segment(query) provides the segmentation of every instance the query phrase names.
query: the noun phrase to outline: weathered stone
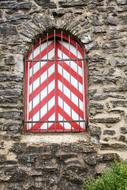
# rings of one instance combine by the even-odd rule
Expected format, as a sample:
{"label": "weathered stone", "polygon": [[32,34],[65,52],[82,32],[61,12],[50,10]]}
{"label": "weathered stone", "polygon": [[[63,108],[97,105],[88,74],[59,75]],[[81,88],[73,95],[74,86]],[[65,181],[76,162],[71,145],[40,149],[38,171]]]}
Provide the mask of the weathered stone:
{"label": "weathered stone", "polygon": [[36,3],[40,6],[42,6],[42,8],[56,8],[56,3],[54,2],[49,1],[51,0],[44,1],[46,0],[35,0]]}
{"label": "weathered stone", "polygon": [[89,165],[93,165],[91,166],[96,165],[97,161],[96,154],[89,154],[84,156],[84,161]]}
{"label": "weathered stone", "polygon": [[61,160],[67,159],[73,157],[75,157],[77,154],[73,152],[67,153],[59,151],[59,152],[56,153],[56,157],[60,159]]}
{"label": "weathered stone", "polygon": [[10,9],[16,10],[23,9],[27,10],[31,9],[32,5],[32,3],[30,2],[18,2],[20,3],[16,3],[9,6]]}
{"label": "weathered stone", "polygon": [[101,149],[104,150],[110,150],[112,149],[117,150],[121,150],[119,151],[123,150],[127,150],[127,145],[126,144],[118,143],[102,143],[101,145]]}
{"label": "weathered stone", "polygon": [[[11,0],[7,1],[3,0],[0,3],[0,155],[0,190],[32,190],[36,189],[51,190],[81,190],[82,183],[87,177],[91,177],[100,174],[102,168],[117,159],[117,155],[108,152],[125,152],[125,154],[119,154],[126,159],[127,141],[127,135],[126,124],[127,118],[126,114],[127,90],[127,52],[126,48],[127,44],[127,21],[126,17],[127,5],[127,0],[106,1],[102,0],[92,0],[88,1],[84,0],[33,0],[29,1],[17,0]],[[80,134],[83,138],[83,133],[73,134],[51,134],[53,139],[49,139],[49,134],[26,134],[23,129],[24,89],[23,74],[25,79],[24,64],[24,54],[27,55],[27,51],[36,44],[40,37],[46,40],[45,35],[47,31],[49,36],[56,28],[60,34],[61,29],[69,34],[71,38],[78,42],[85,50],[86,66],[88,66],[88,82],[87,86],[88,90],[87,100],[88,110],[86,116],[88,121],[87,132],[84,132],[84,137],[80,142]],[[102,149],[105,154],[99,155]],[[53,141],[56,143],[50,143],[47,141]],[[79,141],[76,140],[79,136]],[[86,84],[86,77],[84,81]]]}
{"label": "weathered stone", "polygon": [[101,128],[100,127],[92,126],[94,125],[89,125],[89,129],[91,137],[92,136],[96,136],[100,137],[101,133]]}
{"label": "weathered stone", "polygon": [[14,111],[10,110],[12,111],[0,112],[0,118],[9,119],[21,119],[21,113],[18,111]]}
{"label": "weathered stone", "polygon": [[90,110],[92,108],[96,108],[97,110],[105,108],[104,107],[102,104],[94,102],[91,102],[89,106],[90,106]]}
{"label": "weathered stone", "polygon": [[17,75],[8,73],[1,73],[0,76],[0,82],[7,81],[14,81],[12,82],[16,81],[17,82],[22,81],[22,76],[20,75],[21,76]]}
{"label": "weathered stone", "polygon": [[14,134],[15,134],[21,131],[22,125],[17,123],[12,122],[14,123],[8,122],[10,123],[4,123],[1,128],[2,128],[3,131],[7,131],[8,133],[11,132]]}
{"label": "weathered stone", "polygon": [[119,140],[119,141],[126,142],[126,137],[124,135],[120,135]]}
{"label": "weathered stone", "polygon": [[6,156],[4,155],[0,155],[0,162],[1,164],[5,162],[6,160]]}
{"label": "weathered stone", "polygon": [[15,10],[24,9],[28,10],[31,9],[32,3],[30,2],[18,2],[18,3],[12,0],[10,1],[6,1],[8,2],[4,1],[0,2],[0,8],[5,9],[10,9]]}
{"label": "weathered stone", "polygon": [[121,100],[113,100],[115,101],[111,101],[113,108],[118,107],[127,107],[127,101]]}
{"label": "weathered stone", "polygon": [[102,154],[97,156],[97,160],[98,162],[102,162],[103,164],[103,162],[114,161],[119,161],[120,159],[119,155],[115,153],[104,153],[106,154]]}
{"label": "weathered stone", "polygon": [[75,143],[77,144],[72,144],[71,147],[71,151],[74,152],[78,152],[89,153],[93,152],[93,153],[97,151],[95,150],[93,145],[89,144],[81,143],[83,144]]}
{"label": "weathered stone", "polygon": [[93,123],[118,123],[120,121],[120,117],[109,117],[105,118],[98,118],[90,119],[90,122]]}
{"label": "weathered stone", "polygon": [[112,25],[117,25],[119,21],[117,17],[112,15],[109,15],[107,18],[107,22]]}
{"label": "weathered stone", "polygon": [[111,136],[115,135],[116,131],[115,133],[115,130],[104,130],[103,135],[111,135]]}
{"label": "weathered stone", "polygon": [[[13,173],[10,179],[10,182],[14,182],[12,183],[17,182],[24,182],[26,180],[27,174],[26,172],[20,169],[18,170],[16,169]],[[6,170],[7,172],[9,171],[7,170]]]}
{"label": "weathered stone", "polygon": [[115,1],[119,4],[117,5],[126,5],[127,3],[127,1],[125,0],[117,0]]}
{"label": "weathered stone", "polygon": [[26,144],[24,143],[15,143],[11,149],[9,150],[19,155],[20,154],[25,152],[26,148]]}
{"label": "weathered stone", "polygon": [[1,24],[0,27],[0,35],[2,35],[3,37],[14,36],[12,35],[17,35],[17,30],[15,26],[8,24],[9,25],[5,24]]}
{"label": "weathered stone", "polygon": [[121,127],[120,130],[122,134],[127,134],[127,127]]}
{"label": "weathered stone", "polygon": [[66,0],[68,1],[62,0],[60,0],[59,3],[61,7],[69,7],[82,6],[87,4],[87,2],[86,1],[78,0],[72,0],[74,1],[70,0]]}
{"label": "weathered stone", "polygon": [[14,90],[11,89],[9,90],[0,90],[0,96],[5,96],[10,97],[13,96],[11,97],[15,96],[13,97],[19,97],[21,95],[21,91],[20,90],[16,90],[12,89]]}
{"label": "weathered stone", "polygon": [[9,16],[8,21],[9,19],[9,22],[14,24],[17,25],[21,23],[22,23],[23,18],[25,20],[29,20],[31,17],[28,15],[26,15],[18,13],[12,16]]}
{"label": "weathered stone", "polygon": [[5,67],[5,65],[0,65],[0,71],[4,71],[5,72],[10,70],[10,68],[9,67]]}

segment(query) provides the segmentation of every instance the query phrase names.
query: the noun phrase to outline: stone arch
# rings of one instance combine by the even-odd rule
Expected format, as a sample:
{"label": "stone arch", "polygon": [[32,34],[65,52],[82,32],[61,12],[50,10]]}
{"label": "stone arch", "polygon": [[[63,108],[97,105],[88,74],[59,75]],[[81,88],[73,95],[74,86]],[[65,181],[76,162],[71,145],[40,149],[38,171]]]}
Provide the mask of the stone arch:
{"label": "stone arch", "polygon": [[85,16],[85,22],[84,19],[84,14],[79,16],[75,19],[75,15],[72,13],[68,14],[63,17],[59,19],[56,19],[52,16],[54,15],[46,15],[48,14],[43,15],[39,13],[38,14],[34,14],[31,20],[27,21],[27,22],[22,24],[22,26],[20,26],[19,31],[20,37],[24,44],[23,52],[25,52],[28,48],[33,39],[35,39],[38,34],[42,34],[44,32],[53,28],[58,29],[64,30],[70,33],[80,40],[82,44],[83,44],[87,52],[95,46],[95,43],[93,39],[92,30],[91,26],[88,27],[88,18],[89,17]]}
{"label": "stone arch", "polygon": [[[30,19],[26,22],[22,22],[22,24],[17,27],[20,41],[22,42],[22,45],[17,45],[17,49],[20,49],[21,58],[22,57],[28,52],[34,39],[40,34],[44,33],[46,31],[54,28],[64,30],[68,32],[74,36],[81,42],[86,51],[87,55],[87,62],[88,68],[90,63],[92,63],[93,51],[92,51],[97,45],[94,36],[95,31],[93,29],[93,22],[92,24],[93,15],[90,13],[85,12],[77,15],[76,19],[75,17],[75,13],[72,12],[72,11],[65,13],[62,17],[58,18],[57,16],[57,18],[47,10],[42,14],[43,13],[36,13],[32,15]],[[89,129],[90,129],[90,134],[91,138],[93,136],[93,142],[98,143],[98,140],[100,136],[101,132],[100,128],[92,127],[94,126],[90,124],[88,128]],[[88,73],[88,86],[89,84],[89,71]],[[20,64],[24,65],[23,61],[22,60],[22,64],[20,60]],[[89,106],[88,107],[88,114],[89,112]],[[88,95],[89,93],[89,87],[88,89]],[[88,98],[88,103],[89,101],[89,96]],[[97,139],[97,141],[95,140],[94,139]],[[90,125],[91,126],[91,130],[90,127]]]}

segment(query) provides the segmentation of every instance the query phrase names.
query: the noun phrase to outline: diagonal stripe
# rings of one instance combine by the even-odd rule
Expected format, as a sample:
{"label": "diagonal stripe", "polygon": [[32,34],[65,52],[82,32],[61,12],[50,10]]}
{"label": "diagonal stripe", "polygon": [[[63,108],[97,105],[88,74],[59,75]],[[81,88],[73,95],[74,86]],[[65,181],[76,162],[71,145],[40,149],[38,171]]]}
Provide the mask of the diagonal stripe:
{"label": "diagonal stripe", "polygon": [[81,76],[70,67],[64,62],[60,62],[59,60],[58,64],[64,69],[71,75],[76,79],[82,84],[83,82],[83,80]]}
{"label": "diagonal stripe", "polygon": [[[43,121],[47,121],[50,116],[54,113],[55,109],[54,105],[40,120],[40,122]],[[42,125],[44,124],[42,123],[36,123],[32,126],[32,130],[38,130],[41,126]]]}
{"label": "diagonal stripe", "polygon": [[54,96],[54,88],[45,98],[44,97],[42,101],[41,99],[41,102],[34,107],[29,113],[29,119],[31,119],[41,108],[42,107],[47,103],[48,105],[48,101]]}
{"label": "diagonal stripe", "polygon": [[78,108],[77,105],[76,105],[66,96],[59,90],[58,89],[58,94],[62,99],[64,101],[68,104],[69,107],[70,105],[71,109],[73,109],[83,120],[84,116],[83,111]]}
{"label": "diagonal stripe", "polygon": [[[52,42],[49,46],[39,53],[34,59],[35,60],[41,59],[54,48],[54,43]],[[34,66],[38,61],[33,61],[35,62],[30,62],[30,68]]]}
{"label": "diagonal stripe", "polygon": [[[41,44],[37,44],[39,45],[35,46],[35,49],[34,47],[32,48],[30,53],[28,57],[29,60],[36,57],[40,52],[40,50],[43,51],[46,47],[47,49],[47,44],[49,46],[52,42],[53,41],[49,41],[49,43],[45,42]],[[34,51],[34,56],[32,52]]]}
{"label": "diagonal stripe", "polygon": [[[72,52],[67,49],[61,44],[58,42],[57,45],[58,48],[68,56],[71,58],[69,59],[78,59]],[[73,61],[77,63],[77,65],[79,65],[82,69],[82,61],[76,60]]]}
{"label": "diagonal stripe", "polygon": [[73,52],[74,55],[79,58],[79,59],[83,57],[80,51],[79,52],[79,48],[78,44],[73,45],[68,43],[65,41],[59,41],[59,43],[63,45],[67,50]]}
{"label": "diagonal stripe", "polygon": [[[77,65],[77,63],[70,59],[70,57],[67,56],[66,54],[64,54],[60,49],[58,49],[58,56],[59,56],[59,58],[61,58],[61,53],[63,53],[63,57],[62,58],[66,59],[64,61],[70,67],[70,65],[69,62],[71,62],[71,67],[77,73],[78,70],[78,74],[82,77],[82,75],[83,73],[82,72],[83,71],[83,68]],[[67,60],[66,60],[67,59]]]}
{"label": "diagonal stripe", "polygon": [[54,61],[49,61],[42,67],[40,67],[42,68],[38,70],[34,75],[30,77],[29,82],[31,84],[33,82],[39,77],[46,71],[54,64]]}
{"label": "diagonal stripe", "polygon": [[64,121],[65,122],[61,122],[62,127],[63,125],[64,131],[66,130],[68,130],[66,131],[71,130],[71,128],[72,128],[70,123],[68,122],[66,121],[68,120],[64,120],[66,119],[62,117],[61,114],[58,114],[58,117],[60,121]]}
{"label": "diagonal stripe", "polygon": [[37,94],[41,92],[48,84],[54,80],[54,73],[51,75],[50,76],[48,79],[49,80],[46,80],[32,92],[29,96],[29,101],[31,101],[36,95],[37,97]]}
{"label": "diagonal stripe", "polygon": [[83,101],[83,94],[80,92],[70,83],[62,76],[58,73],[58,80],[59,80],[68,88],[75,94],[76,94],[77,97],[80,98],[81,101]]}
{"label": "diagonal stripe", "polygon": [[64,131],[64,129],[60,123],[54,123],[56,124],[53,123],[48,129],[48,131]]}
{"label": "diagonal stripe", "polygon": [[[73,119],[63,110],[62,109],[62,108],[58,106],[58,110],[59,112],[65,119],[70,121],[71,120]],[[76,123],[76,122],[72,122],[71,124],[74,129],[82,130],[82,128],[80,127],[81,126]]]}

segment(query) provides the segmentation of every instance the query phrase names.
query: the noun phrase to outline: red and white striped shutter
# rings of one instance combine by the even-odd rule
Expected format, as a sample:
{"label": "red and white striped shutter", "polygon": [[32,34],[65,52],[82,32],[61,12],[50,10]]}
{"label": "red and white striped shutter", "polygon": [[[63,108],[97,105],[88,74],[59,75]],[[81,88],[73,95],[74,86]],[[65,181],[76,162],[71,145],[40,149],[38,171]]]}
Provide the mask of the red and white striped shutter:
{"label": "red and white striped shutter", "polygon": [[85,89],[85,85],[84,58],[82,53],[77,43],[73,44],[64,40],[57,38],[54,44],[54,39],[49,39],[46,42],[42,43],[33,49],[28,58],[29,61],[26,61],[26,93],[27,91],[26,100],[26,109],[27,107],[26,116],[26,130],[33,132],[47,132],[45,131],[59,132],[78,131],[76,132],[85,131],[86,109],[86,105],[85,98],[86,94]]}

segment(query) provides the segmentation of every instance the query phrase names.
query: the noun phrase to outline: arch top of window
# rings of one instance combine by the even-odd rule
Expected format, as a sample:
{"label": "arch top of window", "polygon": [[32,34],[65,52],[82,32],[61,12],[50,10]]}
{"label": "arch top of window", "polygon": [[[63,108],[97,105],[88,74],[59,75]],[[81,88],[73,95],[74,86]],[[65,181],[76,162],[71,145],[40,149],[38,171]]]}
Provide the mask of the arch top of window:
{"label": "arch top of window", "polygon": [[29,49],[28,54],[27,52],[25,56],[28,60],[30,55],[34,49],[40,46],[40,44],[42,44],[51,40],[53,40],[54,42],[58,41],[56,40],[65,41],[76,47],[80,52],[83,58],[84,56],[85,58],[85,50],[84,46],[80,40],[79,41],[78,37],[74,36],[74,35],[67,31],[56,29],[52,30],[46,31],[41,34],[39,34],[32,40],[32,44]]}

